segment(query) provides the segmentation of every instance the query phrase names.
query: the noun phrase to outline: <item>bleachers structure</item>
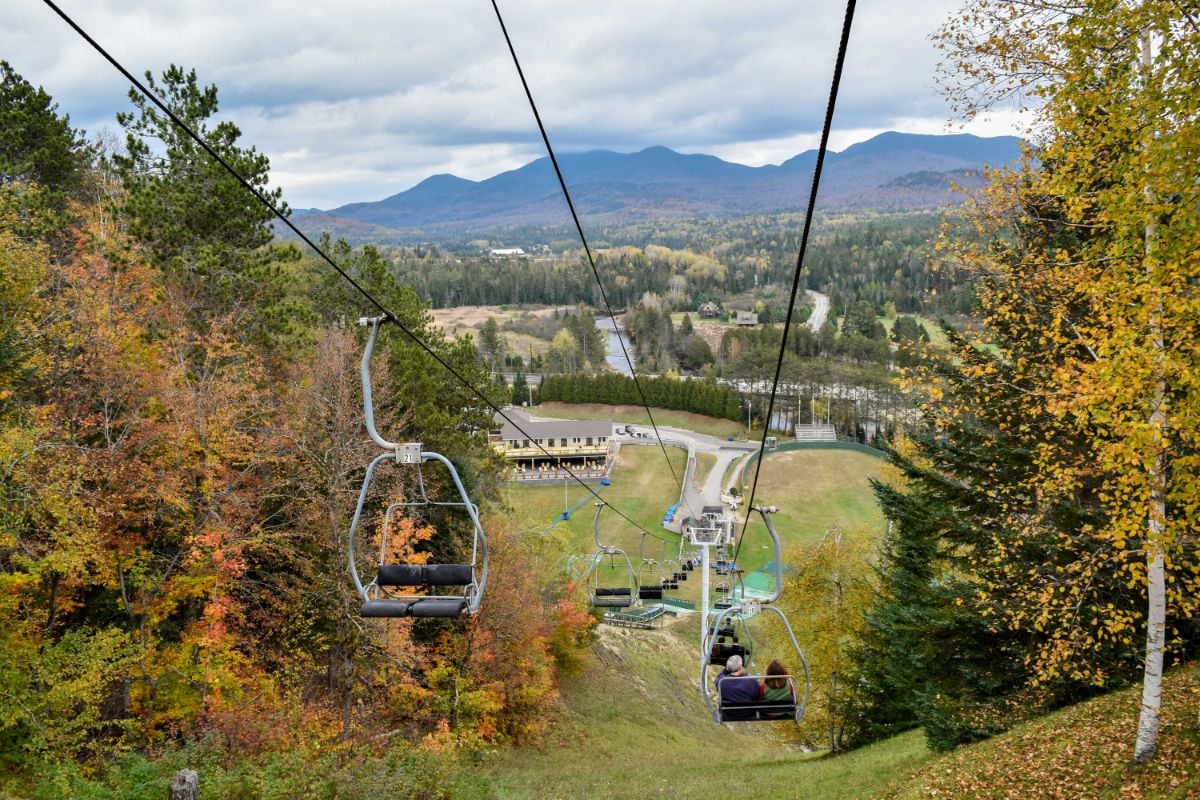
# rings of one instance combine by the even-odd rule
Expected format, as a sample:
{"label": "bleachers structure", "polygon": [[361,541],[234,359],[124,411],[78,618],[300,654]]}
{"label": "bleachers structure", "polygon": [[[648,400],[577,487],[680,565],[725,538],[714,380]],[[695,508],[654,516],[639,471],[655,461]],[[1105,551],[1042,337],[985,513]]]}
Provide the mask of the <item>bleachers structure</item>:
{"label": "bleachers structure", "polygon": [[830,425],[815,423],[813,424],[797,424],[795,427],[795,440],[799,442],[837,442],[837,437],[835,427]]}

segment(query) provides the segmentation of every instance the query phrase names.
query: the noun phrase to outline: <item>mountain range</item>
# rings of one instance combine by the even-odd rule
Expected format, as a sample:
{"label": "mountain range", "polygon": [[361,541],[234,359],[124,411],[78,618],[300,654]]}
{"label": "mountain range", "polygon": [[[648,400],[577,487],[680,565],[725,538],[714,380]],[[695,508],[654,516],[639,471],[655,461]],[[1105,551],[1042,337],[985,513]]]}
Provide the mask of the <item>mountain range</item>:
{"label": "mountain range", "polygon": [[[603,150],[558,156],[576,208],[586,224],[613,224],[649,218],[704,216],[725,217],[804,210],[818,151],[806,151],[777,165],[754,167],[728,162],[711,155],[679,153],[657,145],[629,154]],[[325,211],[315,209],[295,212],[294,222],[307,233],[331,232],[354,241],[384,241],[443,235],[464,235],[526,225],[570,225],[569,215],[549,158],[544,157],[484,180],[472,181],[448,174],[433,175],[410,189],[378,201],[353,203]],[[886,132],[837,152],[827,152],[817,207],[826,210],[870,209],[883,211],[933,209],[963,201],[954,185],[969,192],[983,184],[980,167],[1008,165],[1020,156],[1020,138],[1008,136],[983,138],[968,134],[926,135]]]}

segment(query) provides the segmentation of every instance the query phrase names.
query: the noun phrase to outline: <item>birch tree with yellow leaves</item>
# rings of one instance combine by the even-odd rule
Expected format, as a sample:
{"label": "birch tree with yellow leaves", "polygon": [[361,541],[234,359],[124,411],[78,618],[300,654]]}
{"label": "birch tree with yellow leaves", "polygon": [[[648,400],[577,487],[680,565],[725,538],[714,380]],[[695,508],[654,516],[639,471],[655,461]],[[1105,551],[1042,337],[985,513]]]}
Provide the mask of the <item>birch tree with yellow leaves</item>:
{"label": "birch tree with yellow leaves", "polygon": [[[1061,497],[1082,486],[1085,473],[1097,479],[1096,495],[1105,515],[1102,526],[1082,532],[1098,541],[1091,560],[1040,586],[1043,613],[1013,620],[1046,629],[1069,624],[1087,594],[1088,576],[1105,572],[1145,591],[1144,615],[1112,614],[1097,634],[1123,638],[1144,630],[1143,696],[1133,760],[1144,761],[1156,753],[1164,653],[1178,636],[1177,620],[1193,618],[1196,610],[1196,522],[1200,512],[1200,294],[1200,23],[1189,4],[1162,0],[1055,3],[1032,0],[1002,4],[972,0],[938,34],[947,91],[962,116],[972,117],[1013,98],[1030,109],[1032,148],[1024,192],[1050,200],[1062,214],[1053,225],[1075,235],[1072,250],[1049,248],[1034,254],[1017,271],[996,265],[986,249],[954,242],[962,261],[984,274],[999,274],[1010,290],[988,311],[992,318],[1016,325],[1025,313],[1022,285],[1053,280],[1084,314],[1048,309],[1058,322],[1040,332],[1048,347],[1073,346],[1082,357],[1064,360],[1037,390],[1048,415],[1089,442],[1091,463],[1056,461],[1054,441],[1045,442],[1032,454],[1040,476],[1032,490]],[[1049,680],[1072,663],[1072,647],[1039,653],[1039,678]],[[1041,224],[1026,207],[1016,212],[1016,224]]]}

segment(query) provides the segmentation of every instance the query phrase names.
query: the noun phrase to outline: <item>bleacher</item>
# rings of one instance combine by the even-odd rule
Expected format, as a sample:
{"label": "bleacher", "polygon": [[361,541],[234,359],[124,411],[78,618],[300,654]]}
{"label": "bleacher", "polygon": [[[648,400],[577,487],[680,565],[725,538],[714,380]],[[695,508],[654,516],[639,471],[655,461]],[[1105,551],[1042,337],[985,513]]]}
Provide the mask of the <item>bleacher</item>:
{"label": "bleacher", "polygon": [[836,431],[834,425],[818,424],[797,424],[795,427],[795,439],[799,442],[837,442]]}

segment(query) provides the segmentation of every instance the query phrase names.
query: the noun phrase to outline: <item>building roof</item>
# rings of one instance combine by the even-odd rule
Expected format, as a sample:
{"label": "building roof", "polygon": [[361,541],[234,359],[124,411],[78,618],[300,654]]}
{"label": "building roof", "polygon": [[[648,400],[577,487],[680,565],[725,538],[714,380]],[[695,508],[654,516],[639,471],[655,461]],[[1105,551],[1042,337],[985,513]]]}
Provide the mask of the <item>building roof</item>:
{"label": "building roof", "polygon": [[[505,408],[504,413],[524,429],[530,439],[536,439],[578,437],[610,437],[614,434],[612,421],[586,421],[536,418],[532,417],[525,411],[513,407]],[[494,418],[497,425],[501,425],[501,439],[505,441],[520,440],[528,438],[513,425],[498,414]]]}
{"label": "building roof", "polygon": [[758,314],[753,312],[739,311],[738,310],[736,320],[738,324],[747,324],[758,325]]}

